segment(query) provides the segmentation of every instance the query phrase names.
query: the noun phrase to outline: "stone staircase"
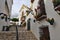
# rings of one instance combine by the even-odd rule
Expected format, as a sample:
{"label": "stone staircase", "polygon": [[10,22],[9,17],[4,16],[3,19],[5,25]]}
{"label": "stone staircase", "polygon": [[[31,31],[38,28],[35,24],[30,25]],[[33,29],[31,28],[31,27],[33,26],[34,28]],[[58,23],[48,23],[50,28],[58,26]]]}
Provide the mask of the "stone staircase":
{"label": "stone staircase", "polygon": [[[19,30],[18,33],[18,40],[37,40],[37,39],[33,33],[31,31],[23,30],[25,28],[23,28]],[[0,31],[0,40],[16,40],[16,31],[14,31],[10,30],[12,31]]]}
{"label": "stone staircase", "polygon": [[[21,27],[17,26],[19,32],[20,31],[24,31],[22,30],[26,31],[25,27]],[[9,31],[16,31],[16,27],[14,26],[13,26],[9,28]]]}

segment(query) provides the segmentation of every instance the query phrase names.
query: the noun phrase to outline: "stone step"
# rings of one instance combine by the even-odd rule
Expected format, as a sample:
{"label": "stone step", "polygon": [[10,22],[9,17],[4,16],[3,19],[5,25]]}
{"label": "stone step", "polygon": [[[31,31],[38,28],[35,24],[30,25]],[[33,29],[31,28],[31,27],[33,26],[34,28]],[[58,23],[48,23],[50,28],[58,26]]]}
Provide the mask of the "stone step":
{"label": "stone step", "polygon": [[[18,35],[19,40],[37,40],[37,39],[34,34],[30,31],[20,31],[19,30]],[[16,31],[2,31],[4,32],[0,32],[0,40],[16,40]]]}
{"label": "stone step", "polygon": [[[16,31],[16,27],[14,26],[13,26],[9,28],[9,31]],[[25,31],[26,30],[25,27],[17,27],[18,29],[18,31],[23,31],[21,30]]]}

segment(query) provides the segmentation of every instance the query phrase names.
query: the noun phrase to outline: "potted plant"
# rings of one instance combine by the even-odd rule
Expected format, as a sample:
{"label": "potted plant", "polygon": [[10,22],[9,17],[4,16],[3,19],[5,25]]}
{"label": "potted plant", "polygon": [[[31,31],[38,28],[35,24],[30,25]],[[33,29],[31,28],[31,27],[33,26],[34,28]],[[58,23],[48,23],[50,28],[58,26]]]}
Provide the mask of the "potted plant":
{"label": "potted plant", "polygon": [[52,25],[54,24],[54,18],[50,18],[52,19],[48,18],[47,21],[48,22]]}
{"label": "potted plant", "polygon": [[1,19],[4,19],[4,16],[1,16]]}
{"label": "potted plant", "polygon": [[16,26],[16,40],[18,40],[18,25],[17,27],[16,22],[20,21],[17,19],[19,18],[13,18],[11,19],[14,23],[15,28]]}

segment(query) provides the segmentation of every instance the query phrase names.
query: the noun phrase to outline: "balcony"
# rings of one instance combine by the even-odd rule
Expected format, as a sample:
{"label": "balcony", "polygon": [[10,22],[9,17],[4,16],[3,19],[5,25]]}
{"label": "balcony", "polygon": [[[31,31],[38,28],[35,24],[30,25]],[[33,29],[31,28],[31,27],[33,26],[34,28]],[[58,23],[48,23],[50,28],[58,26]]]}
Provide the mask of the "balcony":
{"label": "balcony", "polygon": [[56,11],[60,11],[60,6],[59,4],[56,8],[55,6],[55,9]]}
{"label": "balcony", "polygon": [[21,26],[24,27],[26,26],[26,22],[24,22],[26,21],[22,22]]}
{"label": "balcony", "polygon": [[35,17],[37,21],[43,20],[43,19],[47,18],[46,12],[45,9],[44,0],[39,0],[38,3],[37,9],[35,9],[36,14],[37,15],[33,17]]}
{"label": "balcony", "polygon": [[35,20],[40,21],[44,19],[47,18],[47,15],[43,15],[41,16],[38,15],[34,17],[37,19]]}

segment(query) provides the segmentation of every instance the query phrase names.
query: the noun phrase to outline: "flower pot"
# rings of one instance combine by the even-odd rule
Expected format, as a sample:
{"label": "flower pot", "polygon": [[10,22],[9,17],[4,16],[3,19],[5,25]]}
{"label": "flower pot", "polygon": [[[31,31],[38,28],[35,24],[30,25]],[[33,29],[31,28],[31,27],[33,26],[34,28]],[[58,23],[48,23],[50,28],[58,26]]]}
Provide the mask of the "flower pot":
{"label": "flower pot", "polygon": [[47,22],[49,22],[52,26],[54,23],[54,18],[50,19],[48,17]]}
{"label": "flower pot", "polygon": [[4,16],[2,16],[1,19],[4,19]]}

